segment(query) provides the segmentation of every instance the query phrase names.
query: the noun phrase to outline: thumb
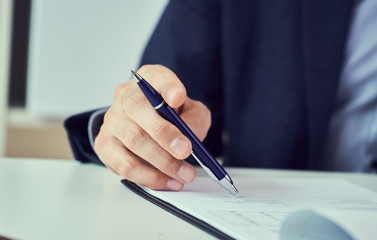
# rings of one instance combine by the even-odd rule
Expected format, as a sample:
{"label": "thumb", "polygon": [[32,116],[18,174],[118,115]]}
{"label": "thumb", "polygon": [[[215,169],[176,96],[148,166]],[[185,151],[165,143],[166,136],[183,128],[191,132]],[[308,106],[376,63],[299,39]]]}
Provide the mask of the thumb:
{"label": "thumb", "polygon": [[183,106],[180,116],[182,119],[199,139],[200,141],[204,140],[208,132],[211,125],[211,113],[209,109],[202,103],[198,101],[191,100],[189,97],[188,99]]}

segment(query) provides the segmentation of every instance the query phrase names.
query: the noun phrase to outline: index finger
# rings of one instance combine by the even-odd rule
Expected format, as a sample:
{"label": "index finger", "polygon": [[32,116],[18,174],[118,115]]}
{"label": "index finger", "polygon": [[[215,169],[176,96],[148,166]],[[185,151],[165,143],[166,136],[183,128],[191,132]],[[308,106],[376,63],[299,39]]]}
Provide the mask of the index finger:
{"label": "index finger", "polygon": [[175,108],[179,108],[185,101],[187,97],[186,89],[175,73],[166,67],[161,65],[143,65],[137,72],[155,88],[161,95],[165,101],[170,107]]}

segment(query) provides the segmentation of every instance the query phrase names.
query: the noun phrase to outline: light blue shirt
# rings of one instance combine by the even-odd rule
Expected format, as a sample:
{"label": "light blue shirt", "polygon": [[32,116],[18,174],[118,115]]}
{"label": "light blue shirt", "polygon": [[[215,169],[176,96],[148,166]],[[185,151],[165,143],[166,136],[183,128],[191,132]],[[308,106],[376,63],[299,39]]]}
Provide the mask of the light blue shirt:
{"label": "light blue shirt", "polygon": [[327,139],[321,164],[323,169],[341,171],[347,171],[366,172],[375,171],[371,166],[372,161],[377,161],[377,0],[363,0],[357,2],[355,6],[353,19],[345,52],[345,60],[339,85],[336,107],[330,122]]}

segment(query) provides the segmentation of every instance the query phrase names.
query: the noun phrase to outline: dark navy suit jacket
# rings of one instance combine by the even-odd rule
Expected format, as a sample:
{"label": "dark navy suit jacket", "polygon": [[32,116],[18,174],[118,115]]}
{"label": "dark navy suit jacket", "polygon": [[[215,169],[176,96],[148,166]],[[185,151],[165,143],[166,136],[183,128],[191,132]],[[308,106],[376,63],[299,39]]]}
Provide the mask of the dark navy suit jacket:
{"label": "dark navy suit jacket", "polygon": [[[204,143],[214,155],[225,155],[225,165],[271,168],[307,169],[317,169],[329,122],[335,102],[339,77],[343,63],[345,46],[352,17],[353,0],[286,0],[282,1],[270,0],[172,0],[168,5],[146,47],[141,64],[162,64],[173,70],[186,86],[189,96],[205,103],[212,112],[212,126]],[[84,162],[100,162],[90,147],[87,137],[88,112],[71,117],[66,122],[69,138],[76,158]]]}

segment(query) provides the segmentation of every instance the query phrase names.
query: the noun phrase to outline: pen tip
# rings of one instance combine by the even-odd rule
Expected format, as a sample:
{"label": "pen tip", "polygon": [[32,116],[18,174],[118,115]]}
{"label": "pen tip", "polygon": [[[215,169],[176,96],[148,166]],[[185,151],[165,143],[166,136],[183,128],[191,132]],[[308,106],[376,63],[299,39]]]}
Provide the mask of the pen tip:
{"label": "pen tip", "polygon": [[132,70],[131,70],[133,77],[136,81],[137,82],[141,81],[142,79],[142,77],[137,73]]}
{"label": "pen tip", "polygon": [[232,190],[229,191],[233,198],[235,198],[238,194],[239,192],[237,188],[233,185],[232,186]]}
{"label": "pen tip", "polygon": [[238,195],[239,191],[237,189],[234,185],[233,182],[227,174],[224,178],[219,181],[220,185],[224,187],[231,195],[234,198]]}

